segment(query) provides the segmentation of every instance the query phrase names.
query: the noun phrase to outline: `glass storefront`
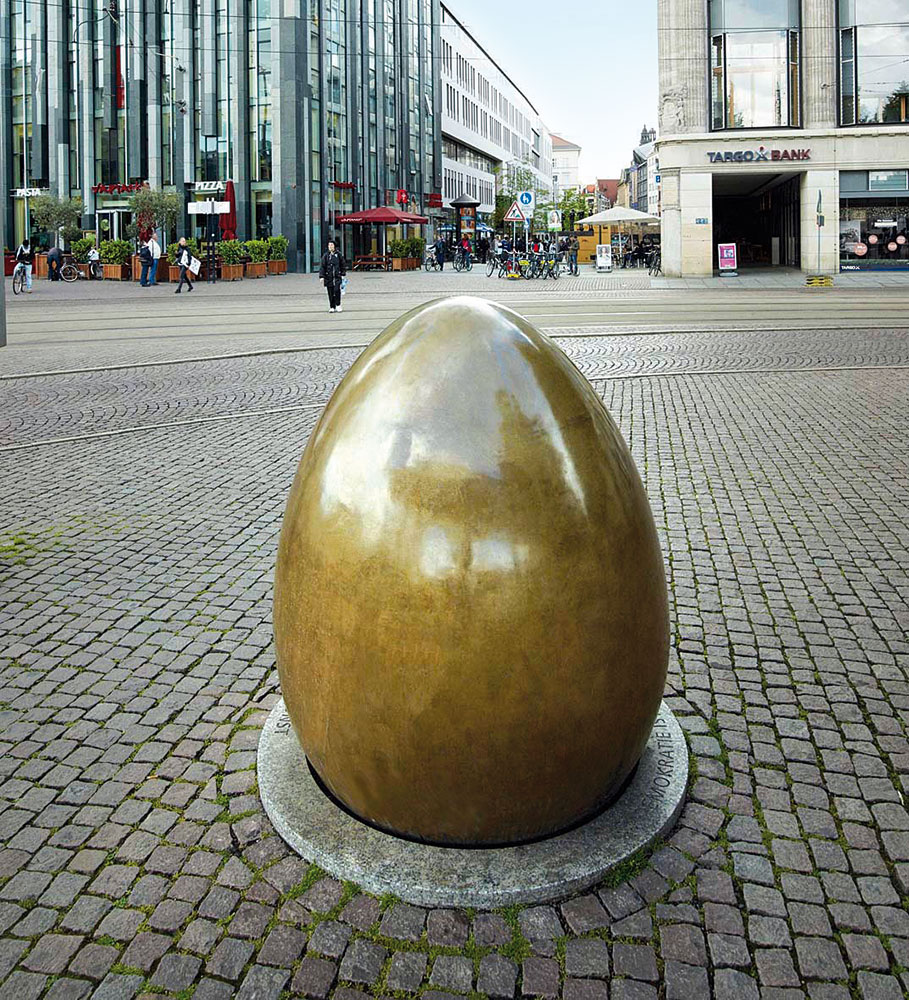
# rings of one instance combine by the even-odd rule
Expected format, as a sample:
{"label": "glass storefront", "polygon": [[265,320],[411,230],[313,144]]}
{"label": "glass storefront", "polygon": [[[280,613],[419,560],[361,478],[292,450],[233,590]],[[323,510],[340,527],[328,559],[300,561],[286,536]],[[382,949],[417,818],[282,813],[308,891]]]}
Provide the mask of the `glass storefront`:
{"label": "glass storefront", "polygon": [[715,130],[746,128],[797,126],[800,122],[800,14],[798,0],[710,0],[711,90],[711,128]]}
{"label": "glass storefront", "polygon": [[839,0],[840,46],[840,117],[842,125],[865,124],[909,123],[909,4],[904,0]]}
{"label": "glass storefront", "polygon": [[840,174],[840,267],[842,271],[883,270],[909,270],[909,169],[873,171],[845,171]]}

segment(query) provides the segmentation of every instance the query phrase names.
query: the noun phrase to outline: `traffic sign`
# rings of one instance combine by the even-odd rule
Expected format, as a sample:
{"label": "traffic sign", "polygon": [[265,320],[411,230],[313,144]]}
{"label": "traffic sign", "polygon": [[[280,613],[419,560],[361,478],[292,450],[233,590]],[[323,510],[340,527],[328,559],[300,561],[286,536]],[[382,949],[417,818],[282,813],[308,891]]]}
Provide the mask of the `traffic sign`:
{"label": "traffic sign", "polygon": [[519,193],[517,197],[517,202],[525,216],[532,216],[535,210],[535,192],[531,190],[527,190]]}
{"label": "traffic sign", "polygon": [[504,217],[503,221],[508,222],[513,222],[518,223],[526,221],[525,216],[518,203],[518,201],[515,201],[510,208]]}
{"label": "traffic sign", "polygon": [[550,210],[548,213],[548,230],[557,232],[562,230],[562,213],[558,210]]}

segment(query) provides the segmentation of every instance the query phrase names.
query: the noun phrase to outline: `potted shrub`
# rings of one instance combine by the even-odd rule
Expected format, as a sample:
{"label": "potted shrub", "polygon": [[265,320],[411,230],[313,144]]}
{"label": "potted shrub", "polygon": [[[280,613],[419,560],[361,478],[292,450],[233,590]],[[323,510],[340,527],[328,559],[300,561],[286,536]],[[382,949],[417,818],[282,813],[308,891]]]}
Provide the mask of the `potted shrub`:
{"label": "potted shrub", "polygon": [[243,268],[242,259],[244,251],[243,244],[237,240],[222,240],[215,246],[215,252],[221,263],[221,280],[238,280],[243,278]]}
{"label": "potted shrub", "polygon": [[407,253],[406,241],[398,239],[392,240],[388,243],[388,252],[392,259],[392,271],[400,271],[406,269],[405,260]]}
{"label": "potted shrub", "polygon": [[[179,249],[179,242],[173,242],[167,250],[169,281],[174,283],[179,282],[179,275],[180,271],[179,267],[176,263],[177,254]],[[192,255],[198,259],[200,256],[200,249],[197,241],[193,236],[186,239],[186,245]],[[160,273],[162,265],[159,260],[159,275],[155,280],[161,280]]]}
{"label": "potted shrub", "polygon": [[289,242],[287,238],[282,235],[270,236],[267,241],[268,247],[268,270],[269,274],[285,274],[287,270],[287,253]]}
{"label": "potted shrub", "polygon": [[124,240],[106,240],[101,242],[99,249],[103,278],[107,280],[126,280],[126,268],[130,255],[130,244]]}
{"label": "potted shrub", "polygon": [[88,255],[90,251],[95,244],[95,238],[94,234],[89,234],[81,238],[74,240],[71,244],[71,249],[76,265],[82,273],[83,278],[89,279],[89,264]]}
{"label": "potted shrub", "polygon": [[258,278],[266,276],[268,269],[268,261],[269,247],[266,240],[254,239],[245,242],[245,247],[250,259],[246,266],[246,276]]}
{"label": "potted shrub", "polygon": [[412,237],[405,241],[408,265],[408,269],[418,269],[421,267],[425,251],[425,240],[420,237]]}

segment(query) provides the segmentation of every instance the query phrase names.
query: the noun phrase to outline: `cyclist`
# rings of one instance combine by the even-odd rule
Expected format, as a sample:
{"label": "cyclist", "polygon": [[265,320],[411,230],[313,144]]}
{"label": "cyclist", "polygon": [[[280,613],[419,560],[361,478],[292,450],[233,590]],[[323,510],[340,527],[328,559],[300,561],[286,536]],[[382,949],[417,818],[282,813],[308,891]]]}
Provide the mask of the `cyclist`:
{"label": "cyclist", "polygon": [[29,294],[32,292],[32,268],[34,260],[34,250],[28,237],[25,237],[16,252],[16,258],[17,264],[23,265],[26,281],[26,288]]}
{"label": "cyclist", "polygon": [[471,264],[471,244],[468,236],[464,235],[461,242],[461,247],[465,268],[470,270]]}

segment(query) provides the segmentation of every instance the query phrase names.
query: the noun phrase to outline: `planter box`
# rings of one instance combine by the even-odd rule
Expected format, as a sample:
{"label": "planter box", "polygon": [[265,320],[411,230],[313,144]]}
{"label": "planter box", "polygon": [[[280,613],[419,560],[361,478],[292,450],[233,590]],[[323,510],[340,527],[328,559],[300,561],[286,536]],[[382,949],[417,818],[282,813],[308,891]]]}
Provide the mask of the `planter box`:
{"label": "planter box", "polygon": [[141,262],[137,253],[131,256],[131,277],[133,281],[139,281],[141,276]]}
{"label": "planter box", "polygon": [[244,275],[244,266],[242,263],[234,264],[229,264],[222,261],[221,266],[221,279],[227,281],[241,280]]}
{"label": "planter box", "polygon": [[8,277],[12,276],[16,262],[15,254],[4,254],[4,275]]}
{"label": "planter box", "polygon": [[286,274],[287,270],[287,260],[268,260],[268,273],[274,275]]}
{"label": "planter box", "polygon": [[128,280],[128,265],[118,264],[105,264],[102,264],[103,280],[115,280],[117,281]]}
{"label": "planter box", "polygon": [[407,266],[407,270],[415,270],[419,269],[420,265],[420,260],[417,258],[406,258]]}
{"label": "planter box", "polygon": [[[167,277],[158,276],[157,280],[164,281],[168,280],[172,283],[179,283],[180,277],[180,267],[170,263],[165,273]],[[193,272],[188,270],[187,274],[191,282],[195,282],[198,276]],[[161,264],[159,262],[159,272],[161,268]]]}
{"label": "planter box", "polygon": [[405,259],[404,258],[392,258],[392,271],[400,271],[405,270]]}
{"label": "planter box", "polygon": [[245,265],[246,269],[245,276],[249,278],[257,278],[266,277],[268,270],[268,261],[255,262],[251,261]]}
{"label": "planter box", "polygon": [[76,262],[76,266],[79,270],[83,278],[87,280],[90,278],[90,263],[84,263]]}
{"label": "planter box", "polygon": [[48,278],[48,270],[47,255],[46,254],[35,254],[35,260],[34,273],[37,278]]}

